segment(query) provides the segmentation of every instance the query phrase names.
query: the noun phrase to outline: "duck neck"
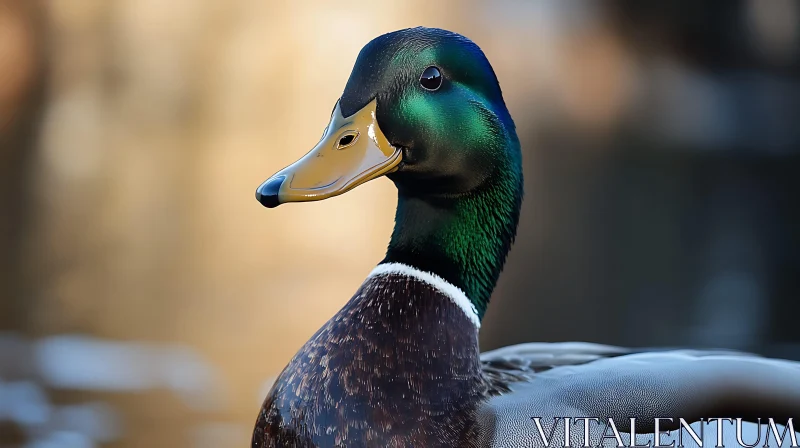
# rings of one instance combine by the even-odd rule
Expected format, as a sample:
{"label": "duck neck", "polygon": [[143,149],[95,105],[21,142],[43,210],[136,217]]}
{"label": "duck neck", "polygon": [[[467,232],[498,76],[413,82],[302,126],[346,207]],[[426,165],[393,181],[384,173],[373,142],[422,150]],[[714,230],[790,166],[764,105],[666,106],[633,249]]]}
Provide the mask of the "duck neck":
{"label": "duck neck", "polygon": [[382,263],[395,262],[406,264],[437,275],[461,289],[469,299],[476,310],[478,319],[482,319],[516,233],[522,197],[522,176],[519,170],[499,169],[480,186],[467,194],[451,197],[431,197],[409,194],[400,187],[394,229],[386,256]]}

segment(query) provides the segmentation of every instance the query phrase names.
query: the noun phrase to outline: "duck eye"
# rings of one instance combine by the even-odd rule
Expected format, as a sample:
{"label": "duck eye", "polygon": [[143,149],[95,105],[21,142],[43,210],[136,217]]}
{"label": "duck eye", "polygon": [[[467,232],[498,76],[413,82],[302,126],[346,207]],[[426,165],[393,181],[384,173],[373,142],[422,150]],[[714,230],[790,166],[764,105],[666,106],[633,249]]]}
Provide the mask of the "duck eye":
{"label": "duck eye", "polygon": [[349,131],[338,140],[337,149],[343,149],[351,145],[355,142],[359,135],[358,131]]}
{"label": "duck eye", "polygon": [[442,83],[442,78],[439,68],[432,66],[425,69],[420,78],[420,82],[421,86],[427,90],[433,91],[438,90]]}

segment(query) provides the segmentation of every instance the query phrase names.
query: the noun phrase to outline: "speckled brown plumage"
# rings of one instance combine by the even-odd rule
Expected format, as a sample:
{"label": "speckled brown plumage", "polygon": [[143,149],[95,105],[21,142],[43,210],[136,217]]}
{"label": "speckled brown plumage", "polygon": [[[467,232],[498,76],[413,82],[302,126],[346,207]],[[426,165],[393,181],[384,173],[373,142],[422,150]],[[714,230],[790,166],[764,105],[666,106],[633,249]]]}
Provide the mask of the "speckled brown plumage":
{"label": "speckled brown plumage", "polygon": [[796,381],[800,364],[787,361],[762,359],[744,354],[713,351],[673,350],[647,352],[587,343],[532,343],[509,347],[478,355],[477,328],[451,298],[412,276],[389,274],[369,277],[349,303],[298,352],[273,386],[260,412],[252,439],[252,447],[519,447],[542,446],[530,418],[601,416],[627,423],[629,416],[637,416],[637,442],[651,430],[654,417],[684,418],[690,422],[712,415],[742,416],[747,422],[766,415],[783,422],[800,412],[800,387]]}
{"label": "speckled brown plumage", "polygon": [[481,372],[477,330],[464,313],[447,297],[429,285],[407,276],[390,274],[369,278],[344,308],[325,324],[299,351],[280,375],[266,399],[258,417],[252,447],[361,446],[399,447],[473,446],[476,438],[475,413],[487,390]]}

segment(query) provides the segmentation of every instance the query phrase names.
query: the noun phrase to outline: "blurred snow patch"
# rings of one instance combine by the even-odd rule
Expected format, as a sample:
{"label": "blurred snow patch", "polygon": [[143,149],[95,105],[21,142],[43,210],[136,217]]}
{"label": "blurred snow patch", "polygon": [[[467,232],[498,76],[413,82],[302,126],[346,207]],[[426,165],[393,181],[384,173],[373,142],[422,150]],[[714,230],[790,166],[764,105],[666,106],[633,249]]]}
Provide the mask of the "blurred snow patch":
{"label": "blurred snow patch", "polygon": [[81,433],[98,442],[109,442],[118,438],[121,434],[121,426],[120,417],[112,407],[106,404],[97,402],[75,405],[69,405],[56,408],[53,417],[53,423],[59,431],[73,431]]}
{"label": "blurred snow patch", "polygon": [[17,381],[15,382],[0,382],[0,420],[9,420],[13,421],[21,426],[27,426],[40,425],[48,421],[52,408],[46,395],[40,386],[30,381]]}
{"label": "blurred snow patch", "polygon": [[25,448],[95,448],[96,444],[86,436],[78,432],[64,431],[50,433],[46,438],[36,440],[27,444]]}
{"label": "blurred snow patch", "polygon": [[162,388],[174,391],[191,407],[207,409],[221,407],[221,382],[215,369],[198,353],[190,347],[178,345],[159,345],[129,342],[103,340],[84,336],[64,335],[45,338],[34,343],[34,355],[40,376],[52,387],[73,389],[132,392]]}

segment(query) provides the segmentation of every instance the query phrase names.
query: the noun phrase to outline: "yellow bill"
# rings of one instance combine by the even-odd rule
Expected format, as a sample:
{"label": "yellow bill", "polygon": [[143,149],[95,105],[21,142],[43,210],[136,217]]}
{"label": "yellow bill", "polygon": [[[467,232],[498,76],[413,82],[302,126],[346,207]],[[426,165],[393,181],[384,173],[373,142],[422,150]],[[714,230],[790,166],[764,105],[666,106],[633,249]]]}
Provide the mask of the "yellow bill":
{"label": "yellow bill", "polygon": [[328,126],[321,140],[312,150],[299,160],[275,174],[259,186],[256,192],[256,199],[266,207],[272,208],[284,203],[320,200],[339,195],[363,183],[394,171],[402,158],[401,150],[392,146],[378,126],[376,118],[376,99],[349,117],[343,117],[338,102]]}

